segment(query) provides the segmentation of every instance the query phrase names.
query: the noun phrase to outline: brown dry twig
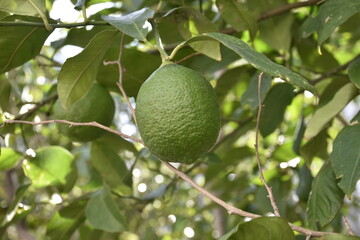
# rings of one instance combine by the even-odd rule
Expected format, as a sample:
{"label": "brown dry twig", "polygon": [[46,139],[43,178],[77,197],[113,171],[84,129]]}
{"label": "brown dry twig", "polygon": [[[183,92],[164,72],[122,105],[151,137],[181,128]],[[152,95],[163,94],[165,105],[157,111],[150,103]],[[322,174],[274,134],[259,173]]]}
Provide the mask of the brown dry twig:
{"label": "brown dry twig", "polygon": [[133,118],[135,122],[136,120],[135,115],[135,111],[131,104],[127,95],[123,87],[123,79],[124,69],[122,65],[122,60],[124,40],[124,34],[122,33],[120,44],[119,53],[118,59],[114,61],[104,61],[103,63],[106,67],[106,65],[115,64],[118,66],[119,75],[119,79],[117,83],[117,85],[121,93],[125,99],[126,103],[127,103]]}
{"label": "brown dry twig", "polygon": [[[195,183],[191,178],[181,171],[177,169],[169,163],[162,161],[165,166],[167,167],[178,176],[191,185],[196,189],[216,203],[218,204],[228,211],[229,214],[233,214],[238,215],[243,217],[256,218],[261,217],[261,215],[251,213],[235,207],[225,202],[211,193],[206,190]],[[72,122],[65,120],[50,120],[35,122],[20,120],[5,120],[4,124],[0,125],[1,128],[5,124],[14,124],[14,123],[35,125],[39,125],[51,123],[63,123],[68,124],[71,126],[91,126],[98,127],[127,139],[140,143],[144,145],[143,141],[141,140],[127,135],[105,126],[100,124],[96,122],[80,123]],[[289,223],[289,225],[293,230],[306,235],[310,235],[315,237],[319,237],[330,233],[332,232],[324,232],[314,231]]]}
{"label": "brown dry twig", "polygon": [[266,189],[268,193],[268,196],[270,200],[272,207],[276,216],[280,216],[280,215],[276,201],[272,191],[272,189],[267,183],[264,177],[262,169],[259,151],[259,126],[262,109],[261,94],[261,84],[263,72],[261,72],[258,77],[258,101],[259,105],[257,119],[256,128],[255,145],[255,149],[258,167],[259,168],[260,178]]}
{"label": "brown dry twig", "polygon": [[350,64],[351,64],[357,60],[360,59],[360,54],[359,54],[347,62],[342,65],[338,66],[337,67],[333,69],[328,72],[324,73],[319,77],[309,82],[313,85],[314,85],[323,80],[337,74],[342,71],[348,68]]}
{"label": "brown dry twig", "polygon": [[115,130],[103,125],[96,122],[85,122],[83,123],[73,122],[65,120],[47,120],[36,122],[26,121],[13,119],[15,120],[6,120],[5,119],[4,124],[12,124],[17,123],[21,124],[40,125],[51,123],[63,123],[71,125],[68,127],[75,126],[91,126],[100,128],[117,135],[122,137],[139,143],[144,144],[142,140],[133,137]]}
{"label": "brown dry twig", "polygon": [[344,222],[346,229],[349,235],[355,235],[351,229],[349,222],[345,216],[342,216],[342,218]]}
{"label": "brown dry twig", "polygon": [[295,9],[303,7],[316,5],[325,0],[309,0],[307,1],[300,1],[284,5],[278,7],[262,13],[258,18],[257,20],[260,21],[267,19],[271,17],[279,15],[290,11],[293,9]]}

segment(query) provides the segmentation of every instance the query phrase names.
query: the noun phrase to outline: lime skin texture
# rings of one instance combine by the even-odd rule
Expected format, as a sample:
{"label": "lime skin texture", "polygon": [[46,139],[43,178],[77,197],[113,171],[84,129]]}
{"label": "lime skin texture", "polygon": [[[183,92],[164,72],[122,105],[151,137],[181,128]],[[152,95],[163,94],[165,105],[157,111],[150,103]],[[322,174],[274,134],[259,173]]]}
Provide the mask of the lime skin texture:
{"label": "lime skin texture", "polygon": [[[86,96],[76,102],[67,109],[63,108],[59,100],[57,100],[54,106],[54,118],[60,120],[66,120],[74,122],[93,122],[93,121],[109,127],[112,122],[115,111],[115,105],[113,99],[107,90],[99,84],[95,83],[92,86]],[[91,126],[69,126],[68,124],[58,123],[57,126],[60,132],[64,135],[77,142],[84,142],[91,141],[99,137],[105,133],[105,130]]]}
{"label": "lime skin texture", "polygon": [[178,162],[187,164],[191,164],[202,155],[210,150],[217,140],[220,128],[220,111],[216,95],[214,90],[210,83],[198,72],[188,68],[172,63],[167,63],[161,65],[143,84],[138,93],[136,101],[136,118],[139,131],[142,138],[146,146],[155,155],[160,159],[169,162]]}

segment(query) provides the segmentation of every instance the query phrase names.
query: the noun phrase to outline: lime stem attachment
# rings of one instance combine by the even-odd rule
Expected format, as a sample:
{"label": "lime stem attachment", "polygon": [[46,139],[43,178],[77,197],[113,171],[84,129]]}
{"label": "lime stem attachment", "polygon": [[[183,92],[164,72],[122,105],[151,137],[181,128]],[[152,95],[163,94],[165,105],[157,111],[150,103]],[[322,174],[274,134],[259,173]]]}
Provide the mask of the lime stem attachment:
{"label": "lime stem attachment", "polygon": [[161,56],[162,62],[168,60],[169,56],[166,52],[161,41],[160,34],[159,34],[157,26],[154,19],[149,19],[149,21],[151,24],[154,31],[156,46],[156,47],[159,52]]}

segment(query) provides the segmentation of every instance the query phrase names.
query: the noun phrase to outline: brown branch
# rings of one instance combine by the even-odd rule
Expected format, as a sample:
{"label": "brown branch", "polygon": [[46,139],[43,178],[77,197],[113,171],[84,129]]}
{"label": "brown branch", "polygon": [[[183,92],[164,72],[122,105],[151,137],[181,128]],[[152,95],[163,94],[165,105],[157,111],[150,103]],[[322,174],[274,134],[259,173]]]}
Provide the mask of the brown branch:
{"label": "brown branch", "polygon": [[104,61],[104,65],[116,64],[118,67],[119,75],[119,79],[117,83],[117,85],[121,93],[125,99],[126,103],[127,103],[130,110],[133,118],[136,123],[135,111],[131,104],[127,95],[123,87],[123,76],[124,70],[122,66],[123,44],[124,40],[124,34],[122,34],[120,43],[120,47],[118,59],[115,61]]}
{"label": "brown branch", "polygon": [[180,63],[194,56],[202,54],[199,52],[195,52],[193,53],[192,53],[186,56],[179,60],[175,61],[176,64]]}
{"label": "brown branch", "polygon": [[[89,26],[109,26],[110,24],[104,21],[86,21],[88,22],[68,23],[51,23],[48,25],[54,28],[71,28]],[[19,21],[10,22],[6,21],[0,21],[0,27],[20,27],[24,26],[35,27],[46,27],[44,23],[37,22]]]}
{"label": "brown branch", "polygon": [[[198,185],[188,176],[184,173],[177,169],[169,163],[162,161],[162,163],[166,166],[178,176],[190,184],[196,189],[216,203],[218,204],[228,211],[229,214],[235,214],[240,216],[252,218],[257,218],[262,216],[257,214],[256,214],[245,211],[235,207],[225,202],[203,188]],[[92,126],[100,128],[120,136],[134,141],[139,143],[144,144],[142,140],[132,137],[100,124],[96,122],[80,123],[72,122],[65,120],[49,120],[37,122],[33,122],[21,120],[5,120],[4,124],[0,125],[1,128],[5,124],[20,123],[25,124],[38,125],[50,123],[63,123],[68,124],[71,126]],[[304,228],[295,225],[291,223],[288,224],[293,230],[306,235],[310,235],[316,237],[320,237],[327,234],[331,234],[333,232],[324,232],[314,231]]]}
{"label": "brown branch", "polygon": [[[254,219],[254,218],[263,217],[260,215],[256,214],[245,211],[235,207],[225,202],[206,190],[198,185],[188,176],[184,173],[173,166],[169,163],[161,160],[163,164],[176,174],[178,176],[191,185],[200,192],[211,199],[214,202],[221,206],[228,211],[229,214],[233,214],[238,215],[244,217],[248,217]],[[323,232],[310,230],[293,224],[292,223],[288,223],[289,225],[293,230],[305,235],[310,235],[315,237],[319,237],[323,236],[327,234],[331,234],[333,232]]]}
{"label": "brown branch", "polygon": [[350,64],[354,62],[360,58],[360,54],[359,54],[352,59],[342,65],[339,66],[333,69],[328,72],[324,73],[319,77],[309,82],[313,85],[314,85],[322,80],[334,75],[348,68]]}
{"label": "brown branch", "polygon": [[39,125],[51,123],[63,123],[71,125],[68,127],[75,126],[92,126],[100,128],[112,133],[113,133],[124,138],[129,139],[135,142],[137,142],[143,144],[143,141],[141,140],[128,135],[115,130],[103,125],[96,122],[85,122],[83,123],[73,122],[65,120],[48,120],[36,122],[26,121],[13,119],[15,120],[6,120],[5,119],[4,124],[9,124],[18,123],[22,124]]}
{"label": "brown branch", "polygon": [[353,235],[354,235],[353,231],[351,229],[349,222],[345,216],[342,216],[342,218],[343,220],[348,233],[348,234]]}
{"label": "brown branch", "polygon": [[227,210],[229,214],[234,214],[239,215],[244,217],[255,218],[261,217],[261,215],[251,213],[237,208],[225,202],[212,194],[206,190],[195,183],[191,178],[181,171],[177,169],[169,163],[161,160],[164,165],[166,166],[178,176],[190,184],[196,189],[216,203],[218,204]]}
{"label": "brown branch", "polygon": [[261,94],[261,84],[263,72],[262,71],[259,75],[258,80],[258,100],[259,106],[257,118],[256,128],[255,145],[255,149],[258,167],[259,168],[260,178],[266,189],[268,193],[268,196],[270,200],[270,202],[274,211],[275,216],[280,216],[280,215],[276,201],[272,191],[272,189],[267,183],[264,177],[262,169],[258,146],[259,144],[259,126],[262,109]]}
{"label": "brown branch", "polygon": [[274,16],[282,14],[288,12],[293,9],[309,6],[311,6],[315,5],[319,3],[324,0],[307,0],[309,1],[304,1],[296,2],[289,4],[283,5],[274,9],[264,12],[259,16],[257,20],[260,21],[267,19]]}

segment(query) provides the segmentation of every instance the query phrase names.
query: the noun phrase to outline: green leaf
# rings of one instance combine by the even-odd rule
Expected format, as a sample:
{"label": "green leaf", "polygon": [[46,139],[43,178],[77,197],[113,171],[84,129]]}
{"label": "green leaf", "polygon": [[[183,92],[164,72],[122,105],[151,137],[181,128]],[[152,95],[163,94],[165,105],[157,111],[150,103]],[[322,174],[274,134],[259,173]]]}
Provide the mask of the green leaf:
{"label": "green leaf", "polygon": [[99,191],[91,198],[86,206],[85,210],[85,214],[87,218],[90,223],[94,228],[103,230],[109,232],[121,232],[127,230],[127,221],[124,215],[120,211],[114,200],[111,195],[110,190],[106,187],[104,187]]}
{"label": "green leaf", "polygon": [[[116,152],[119,156],[125,159],[134,158],[137,156],[138,152],[133,143],[130,142],[119,136],[112,133],[106,133],[101,137],[97,139],[96,138],[96,143],[107,145],[111,150]],[[133,155],[130,154],[132,153]]]}
{"label": "green leaf", "polygon": [[[208,32],[215,32],[217,31],[216,27],[212,24],[210,20],[206,18],[203,14],[193,8],[189,7],[181,7],[170,11],[170,12],[165,15],[174,17],[178,27],[178,30],[184,39],[186,40],[195,36]],[[194,50],[200,52],[209,57],[219,61],[221,60],[220,45],[218,42],[208,41],[205,39],[201,42],[193,42],[189,44]]]}
{"label": "green leaf", "polygon": [[110,24],[125,34],[126,34],[134,38],[142,41],[146,41],[146,37],[150,30],[149,27],[147,20],[153,17],[155,12],[152,10],[148,8],[144,8],[127,15],[121,16],[102,16],[103,19]]}
{"label": "green leaf", "polygon": [[360,237],[354,236],[345,235],[341,234],[336,234],[336,233],[334,234],[327,234],[323,236],[322,236],[320,240],[360,240]]}
{"label": "green leaf", "polygon": [[52,240],[66,240],[70,239],[73,234],[77,229],[81,223],[85,220],[84,213],[84,209],[82,208],[76,208],[78,209],[73,209],[73,214],[77,216],[73,218],[67,218],[63,217],[58,213],[60,212],[56,212],[53,217],[48,224],[47,227],[46,235]]}
{"label": "green leaf", "polygon": [[74,5],[74,9],[79,10],[80,10],[84,7],[86,6],[86,2],[89,2],[89,0],[77,0],[76,4]]}
{"label": "green leaf", "polygon": [[295,236],[292,230],[286,221],[281,218],[277,217],[260,217],[247,222],[243,223],[239,225],[236,232],[232,234],[229,238],[220,238],[223,240],[238,240],[236,239],[247,240],[295,240]]}
{"label": "green leaf", "polygon": [[308,224],[311,229],[317,229],[317,224],[320,224],[320,226],[324,226],[332,221],[338,212],[343,202],[344,194],[337,184],[336,177],[332,168],[330,162],[326,162],[321,169],[315,178],[312,185],[312,190],[310,196],[309,195],[307,214],[308,220]]}
{"label": "green leaf", "polygon": [[280,162],[286,162],[297,157],[297,156],[293,150],[293,143],[290,141],[279,146],[273,151],[272,156],[271,155],[272,160]]}
{"label": "green leaf", "polygon": [[16,191],[15,196],[7,210],[6,215],[6,216],[1,224],[1,227],[8,225],[14,218],[19,207],[19,204],[22,200],[26,192],[30,185],[31,184],[26,184],[28,185],[23,185],[19,187]]}
{"label": "green leaf", "polygon": [[324,104],[316,110],[312,117],[309,121],[305,133],[305,138],[309,139],[317,135],[320,131],[326,127],[326,126],[341,110],[357,95],[358,91],[356,87],[352,83],[348,83],[337,91],[331,100]]}
{"label": "green leaf", "polygon": [[324,129],[318,134],[303,145],[300,150],[301,155],[304,159],[306,164],[310,166],[314,157],[317,156],[324,160],[326,160],[329,156],[328,151],[327,153],[328,144],[328,140],[329,136],[327,132],[327,129]]}
{"label": "green leaf", "polygon": [[229,48],[245,59],[250,64],[254,67],[267,74],[271,76],[280,78],[286,81],[295,86],[311,92],[316,94],[316,90],[305,78],[281,65],[277,64],[273,62],[264,55],[258,52],[252,48],[247,44],[241,40],[233,36],[228,35],[220,33],[206,33],[206,34],[189,39],[184,43],[190,43],[194,41],[204,40],[209,39],[214,39],[220,42],[225,46]]}
{"label": "green leaf", "polygon": [[303,113],[301,113],[297,122],[296,127],[294,132],[293,143],[293,150],[297,155],[301,155],[300,152],[300,148],[303,138],[306,127],[305,129],[305,122]]}
{"label": "green leaf", "polygon": [[237,232],[238,228],[238,226],[241,224],[239,224],[230,231],[221,237],[219,240],[228,240],[231,236]]}
{"label": "green leaf", "polygon": [[300,41],[296,41],[296,47],[302,63],[305,67],[312,69],[318,72],[327,72],[338,67],[339,64],[332,54],[326,49],[325,48],[321,49],[321,53],[319,53],[317,44],[314,39],[309,38],[305,38],[307,39],[301,39]]}
{"label": "green leaf", "polygon": [[[143,82],[160,66],[161,62],[161,58],[157,56],[147,53],[139,51],[135,49],[128,49],[124,48],[123,51],[123,66],[125,70],[123,74],[123,85],[124,89],[128,96],[136,96],[139,89]],[[119,79],[118,65],[106,65],[101,64],[97,76],[97,81],[102,84],[114,91],[119,91],[116,83]],[[119,43],[115,40],[112,45],[108,50],[104,57],[104,60],[110,60],[117,59],[119,51]]]}
{"label": "green leaf", "polygon": [[[0,36],[2,36],[0,40],[0,73],[3,73],[23,64],[38,55],[45,41],[51,32],[47,31],[45,28],[39,27],[32,27],[30,26],[22,27],[0,27]],[[30,17],[9,16],[4,19],[4,21],[14,21],[17,19],[35,22],[39,22],[40,18]]]}
{"label": "green leaf", "polygon": [[355,84],[357,88],[360,88],[360,59],[357,59],[357,60],[351,63],[348,69],[348,74],[351,81]]}
{"label": "green leaf", "polygon": [[253,38],[255,37],[257,29],[257,20],[255,15],[247,9],[246,5],[242,4],[241,3],[234,0],[216,0],[216,5],[218,8],[222,16],[228,24],[232,25],[237,31],[249,30],[252,37]]}
{"label": "green leaf", "polygon": [[360,177],[360,124],[356,124],[351,126],[347,126],[341,130],[334,140],[333,145],[333,150],[330,156],[331,162],[335,173],[337,178],[340,178],[340,182],[338,184],[342,190],[346,193],[349,198],[355,189],[356,184]]}
{"label": "green leaf", "polygon": [[281,15],[270,18],[260,22],[259,27],[260,37],[270,46],[275,49],[280,50],[289,51],[290,45],[292,38],[292,26],[294,19],[293,14],[284,14],[286,15]]}
{"label": "green leaf", "polygon": [[[85,48],[88,43],[95,37],[95,35],[105,30],[113,30],[113,26],[98,26],[89,30],[85,28],[73,28],[69,30],[66,36],[66,37],[56,41],[51,42],[51,46],[55,48],[57,50],[62,47],[66,45],[73,45],[78,46],[82,48]],[[129,41],[129,40],[125,42],[123,43],[125,43]]]}
{"label": "green leaf", "polygon": [[298,195],[300,201],[304,202],[306,203],[309,197],[311,191],[311,187],[313,179],[313,177],[310,170],[306,164],[303,164],[300,169],[298,169],[299,178],[299,182],[298,186],[296,190],[296,194]]}
{"label": "green leaf", "polygon": [[230,91],[235,87],[238,82],[243,81],[247,82],[248,81],[250,77],[247,66],[243,66],[228,70],[221,75],[217,80],[215,91],[217,95],[218,99],[220,103],[223,102],[223,101],[225,97],[228,93]]}
{"label": "green leaf", "polygon": [[40,188],[49,186],[53,186],[66,185],[68,176],[70,176],[74,170],[74,156],[67,150],[61,147],[57,146],[49,146],[38,149],[34,158],[28,158],[23,161],[23,169],[26,176],[31,179],[33,187]]}
{"label": "green leaf", "polygon": [[16,166],[21,159],[22,155],[15,151],[11,148],[1,148],[0,161],[0,171],[7,170],[8,170]]}
{"label": "green leaf", "polygon": [[97,75],[98,69],[107,50],[119,31],[106,30],[99,33],[94,37],[80,54],[66,60],[59,74],[57,89],[60,101],[63,107],[67,108],[87,94]]}
{"label": "green leaf", "polygon": [[[257,74],[251,78],[249,85],[246,90],[242,96],[241,101],[240,101],[243,106],[249,105],[251,110],[254,111],[258,108],[259,105],[258,100],[258,79],[259,75]],[[271,77],[265,74],[266,75],[262,75],[261,87],[260,88],[261,92],[260,95],[263,103],[267,94],[271,87]]]}
{"label": "green leaf", "polygon": [[10,100],[11,86],[5,74],[0,74],[0,108],[3,112],[7,110],[9,101]]}
{"label": "green leaf", "polygon": [[131,185],[129,186],[124,183],[130,175],[131,178],[131,174],[128,170],[123,159],[121,159],[119,155],[107,145],[106,145],[96,141],[91,144],[91,162],[94,167],[113,191],[114,191],[121,195],[132,195],[132,190]]}
{"label": "green leaf", "polygon": [[12,1],[6,0],[0,0],[0,11],[3,11],[15,14],[24,15],[34,16],[38,15],[38,10],[33,6],[35,5],[40,11],[45,12],[46,10],[45,5],[45,1],[43,0],[10,0]]}
{"label": "green leaf", "polygon": [[280,83],[282,84],[277,84],[272,87],[268,93],[264,101],[264,107],[260,119],[260,133],[265,137],[269,135],[283,122],[284,116],[285,111],[287,107],[291,103],[294,96],[294,90],[293,86],[287,83]]}
{"label": "green leaf", "polygon": [[322,44],[326,40],[328,39],[331,34],[337,27],[343,23],[353,15],[360,11],[360,2],[352,0],[328,0],[320,6],[318,14],[314,17],[310,17],[305,21],[300,30],[305,38],[314,32],[318,32],[318,44]]}

